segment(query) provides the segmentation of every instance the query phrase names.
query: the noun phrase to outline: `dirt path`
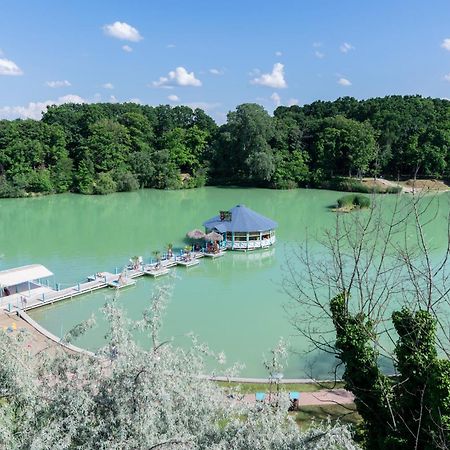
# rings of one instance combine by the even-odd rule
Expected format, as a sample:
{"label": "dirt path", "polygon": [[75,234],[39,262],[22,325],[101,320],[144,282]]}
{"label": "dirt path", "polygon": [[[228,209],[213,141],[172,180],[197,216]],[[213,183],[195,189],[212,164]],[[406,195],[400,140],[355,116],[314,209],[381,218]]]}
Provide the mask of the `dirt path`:
{"label": "dirt path", "polygon": [[53,341],[47,338],[24,320],[15,314],[8,314],[4,311],[0,311],[0,330],[7,333],[16,334],[20,333],[24,336],[23,345],[34,355],[42,351],[46,351],[48,350],[53,351],[59,346]]}
{"label": "dirt path", "polygon": [[439,180],[423,180],[425,179],[410,180],[398,182],[384,179],[385,178],[364,178],[363,182],[369,185],[381,186],[388,187],[400,187],[403,193],[407,193],[412,194],[424,192],[444,192],[449,190],[449,187],[443,182]]}

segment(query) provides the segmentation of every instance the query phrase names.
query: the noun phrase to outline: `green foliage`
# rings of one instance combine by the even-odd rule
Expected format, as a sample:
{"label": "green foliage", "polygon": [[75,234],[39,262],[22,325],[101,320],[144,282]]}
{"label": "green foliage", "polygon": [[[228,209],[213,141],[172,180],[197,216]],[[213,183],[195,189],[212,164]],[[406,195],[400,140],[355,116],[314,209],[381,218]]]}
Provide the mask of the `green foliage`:
{"label": "green foliage", "polygon": [[67,192],[71,187],[73,176],[72,169],[73,171],[73,165],[72,161],[69,157],[65,156],[57,160],[53,167],[51,173],[51,178],[54,188],[57,193]]}
{"label": "green foliage", "polygon": [[[207,184],[233,184],[279,188],[283,189],[309,185],[355,192],[392,192],[399,188],[370,188],[357,181],[342,178],[347,176],[425,177],[444,178],[450,175],[450,101],[414,96],[390,96],[359,101],[348,96],[332,102],[317,101],[309,105],[277,108],[272,118],[259,104],[242,104],[228,114],[226,123],[219,128],[204,111],[183,106],[172,107],[165,105],[154,107],[132,103],[116,104],[67,104],[49,107],[41,121],[26,120],[0,121],[0,175],[6,178],[1,195],[20,195],[38,187],[41,192],[65,192],[69,190],[89,194],[94,192],[94,180],[101,172],[131,173],[141,187],[164,189],[190,188]],[[35,180],[34,171],[48,170],[51,182]],[[128,176],[128,183],[117,182],[117,189],[135,189],[135,184]],[[34,180],[28,188],[28,175]]]}
{"label": "green foliage", "polygon": [[50,172],[44,168],[40,170],[36,170],[28,174],[26,190],[30,192],[37,193],[51,193],[53,190],[53,185],[51,179]]}
{"label": "green foliage", "polygon": [[8,181],[5,176],[0,176],[0,198],[7,198],[22,197],[26,195],[26,190],[22,189],[15,185],[12,181]]}
{"label": "green foliage", "polygon": [[98,174],[93,184],[93,190],[94,194],[103,195],[109,194],[117,191],[117,185],[112,176],[110,172],[103,172]]}
{"label": "green foliage", "polygon": [[338,208],[357,208],[361,209],[370,207],[370,198],[359,194],[352,194],[341,197],[337,200]]}
{"label": "green foliage", "polygon": [[396,364],[399,376],[390,380],[381,371],[378,364],[379,354],[373,343],[376,339],[373,324],[363,313],[352,315],[349,311],[348,293],[341,293],[330,301],[330,308],[336,333],[335,349],[338,357],[345,366],[343,378],[346,388],[355,394],[355,403],[363,419],[363,423],[359,433],[360,438],[364,443],[364,447],[370,450],[407,450],[414,448],[433,450],[449,442],[450,436],[450,361],[437,358],[436,343],[436,319],[427,311],[420,310],[415,313],[405,308],[392,314],[392,319],[398,338],[395,346]]}
{"label": "green foliage", "polygon": [[389,380],[381,371],[378,366],[378,351],[373,347],[372,342],[374,331],[372,322],[362,314],[352,316],[348,310],[348,293],[342,293],[333,298],[330,302],[330,308],[336,333],[336,339],[335,346],[338,358],[344,363],[345,370],[342,378],[345,382],[345,388],[355,394],[355,403],[360,414],[364,419],[362,435],[365,437],[368,449],[384,449],[384,443],[386,439],[387,425],[390,421],[388,402],[392,395]]}
{"label": "green foliage", "polygon": [[[398,447],[406,449],[417,447],[426,450],[432,450],[438,447],[442,440],[448,443],[450,438],[450,365],[449,360],[438,360],[436,346],[436,321],[429,312],[421,310],[413,312],[404,307],[401,311],[394,312],[392,316],[393,323],[399,337],[395,351],[397,358],[397,368],[400,374],[396,387],[396,400],[397,413],[404,419],[398,423],[400,438],[397,439]],[[413,435],[409,430],[416,429],[420,420],[420,429]]]}
{"label": "green foliage", "polygon": [[137,178],[133,173],[126,171],[120,171],[114,174],[114,180],[116,184],[116,190],[120,192],[125,192],[137,190],[139,189],[139,182]]}
{"label": "green foliage", "polygon": [[75,179],[75,183],[77,187],[78,192],[85,194],[94,194],[94,168],[92,163],[89,159],[81,162],[79,166]]}

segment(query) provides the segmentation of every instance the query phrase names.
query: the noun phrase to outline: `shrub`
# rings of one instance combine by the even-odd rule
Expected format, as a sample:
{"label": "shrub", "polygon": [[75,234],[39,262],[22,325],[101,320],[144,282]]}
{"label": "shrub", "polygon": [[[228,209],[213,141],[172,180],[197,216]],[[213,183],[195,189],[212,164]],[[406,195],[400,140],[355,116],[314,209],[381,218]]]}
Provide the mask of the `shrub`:
{"label": "shrub", "polygon": [[338,208],[359,208],[361,209],[370,207],[370,199],[364,195],[356,194],[352,194],[341,197],[337,200]]}
{"label": "shrub", "polygon": [[399,186],[391,186],[386,189],[386,193],[393,194],[397,194],[401,192],[402,190],[403,189]]}
{"label": "shrub", "polygon": [[115,174],[116,190],[120,192],[125,192],[137,190],[139,189],[139,183],[135,175],[130,172],[126,171],[124,172],[118,172]]}
{"label": "shrub", "polygon": [[110,173],[106,172],[101,172],[103,173],[99,173],[94,184],[94,194],[100,195],[104,195],[116,192],[117,188],[117,184],[113,179]]}
{"label": "shrub", "polygon": [[28,192],[45,193],[49,193],[53,191],[53,184],[50,177],[50,173],[46,168],[41,170],[33,171],[28,176],[27,183],[26,187]]}
{"label": "shrub", "polygon": [[25,190],[24,190],[17,186],[12,182],[7,180],[5,176],[0,176],[0,198],[24,197],[26,194]]}
{"label": "shrub", "polygon": [[355,195],[354,198],[353,204],[358,207],[361,208],[369,208],[370,206],[370,198],[366,196],[360,195]]}

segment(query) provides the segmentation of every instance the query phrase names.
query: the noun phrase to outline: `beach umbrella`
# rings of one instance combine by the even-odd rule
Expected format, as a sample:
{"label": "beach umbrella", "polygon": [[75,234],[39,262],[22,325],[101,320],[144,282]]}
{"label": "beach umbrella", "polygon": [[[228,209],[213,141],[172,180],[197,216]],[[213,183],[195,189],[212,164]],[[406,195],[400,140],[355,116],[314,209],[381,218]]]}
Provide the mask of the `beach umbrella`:
{"label": "beach umbrella", "polygon": [[223,237],[222,235],[214,231],[210,233],[205,235],[204,238],[207,241],[211,241],[215,242],[218,241],[223,241]]}
{"label": "beach umbrella", "polygon": [[193,229],[195,230],[190,231],[187,233],[187,237],[190,239],[195,239],[197,240],[202,239],[205,237],[205,233],[201,230],[197,229]]}

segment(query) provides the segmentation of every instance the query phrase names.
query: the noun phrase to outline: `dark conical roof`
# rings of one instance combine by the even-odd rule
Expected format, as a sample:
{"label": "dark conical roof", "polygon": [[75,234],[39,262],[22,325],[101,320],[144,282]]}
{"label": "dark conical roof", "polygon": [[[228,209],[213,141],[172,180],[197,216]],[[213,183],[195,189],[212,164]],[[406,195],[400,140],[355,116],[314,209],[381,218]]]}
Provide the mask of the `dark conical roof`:
{"label": "dark conical roof", "polygon": [[230,210],[231,216],[231,221],[224,220],[220,220],[220,214],[204,222],[203,225],[208,229],[216,229],[220,232],[251,232],[266,231],[274,229],[279,225],[276,222],[261,215],[243,205],[238,205]]}

